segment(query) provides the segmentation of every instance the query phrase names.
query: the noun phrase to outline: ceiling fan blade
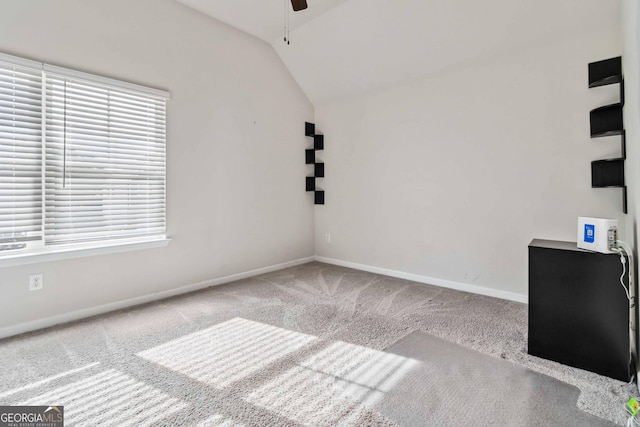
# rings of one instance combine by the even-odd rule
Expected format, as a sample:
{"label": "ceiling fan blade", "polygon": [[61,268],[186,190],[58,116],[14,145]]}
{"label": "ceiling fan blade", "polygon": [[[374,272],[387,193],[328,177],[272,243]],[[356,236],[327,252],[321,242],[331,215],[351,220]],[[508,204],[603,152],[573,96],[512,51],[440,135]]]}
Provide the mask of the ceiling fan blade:
{"label": "ceiling fan blade", "polygon": [[298,11],[302,10],[307,9],[307,1],[305,0],[291,0],[292,6],[294,11]]}

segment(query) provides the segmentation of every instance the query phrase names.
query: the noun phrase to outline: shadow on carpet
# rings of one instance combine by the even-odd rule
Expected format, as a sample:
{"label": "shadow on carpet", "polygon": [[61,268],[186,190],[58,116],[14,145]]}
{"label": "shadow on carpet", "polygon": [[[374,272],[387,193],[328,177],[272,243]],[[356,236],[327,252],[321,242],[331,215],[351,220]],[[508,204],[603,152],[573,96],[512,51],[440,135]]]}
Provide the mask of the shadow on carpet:
{"label": "shadow on carpet", "polygon": [[556,379],[527,369],[510,362],[489,356],[422,332],[413,332],[386,350],[390,353],[420,361],[412,370],[411,374],[404,377],[374,406],[380,413],[404,426],[431,425],[480,425],[525,426],[556,425],[569,426],[599,426],[616,425],[578,410],[576,405],[579,394],[579,389]]}

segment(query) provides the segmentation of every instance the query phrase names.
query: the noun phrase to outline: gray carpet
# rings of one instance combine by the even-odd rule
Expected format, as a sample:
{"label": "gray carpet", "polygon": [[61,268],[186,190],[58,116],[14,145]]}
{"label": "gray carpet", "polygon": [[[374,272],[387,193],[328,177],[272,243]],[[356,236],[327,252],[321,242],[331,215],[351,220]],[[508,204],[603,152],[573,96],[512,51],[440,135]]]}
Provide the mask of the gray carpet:
{"label": "gray carpet", "polygon": [[[591,426],[615,425],[579,410],[576,405],[579,394],[578,388],[507,361],[482,354],[423,332],[414,332],[389,348],[388,352],[421,361],[410,374],[403,378],[374,406],[382,413],[403,425],[421,426],[426,425],[473,425],[528,426],[552,425],[584,427]],[[417,389],[422,391],[421,398],[416,399]]]}
{"label": "gray carpet", "polygon": [[[586,413],[619,423],[625,421],[624,402],[634,394],[634,387],[611,379],[526,355],[526,305],[445,289],[319,263],[312,263],[146,305],[0,341],[0,404],[64,404],[68,425],[300,426],[364,425],[379,426],[410,425],[424,417],[425,406],[420,406],[426,391],[421,385],[430,366],[429,351],[412,344],[407,355],[402,339],[412,340],[412,331],[422,331],[486,355],[472,354],[474,358],[494,357],[478,365],[509,364],[508,370],[522,370],[515,377],[536,376],[522,367],[556,378],[567,384],[553,383],[559,409],[530,410],[523,407],[518,413],[523,425],[541,420],[565,426],[567,420],[578,419],[594,425]],[[499,415],[512,419],[512,408],[495,407],[483,418],[474,418],[473,425],[491,424]],[[457,394],[467,400],[472,396],[480,404],[486,396],[469,384]],[[386,403],[401,397],[405,404],[402,414],[394,413]],[[509,380],[495,380],[491,388],[513,387]],[[455,396],[457,387],[442,388],[448,396]],[[577,406],[585,412],[575,410],[576,387],[580,392]],[[436,354],[468,353],[440,349]],[[450,420],[468,422],[465,417]]]}

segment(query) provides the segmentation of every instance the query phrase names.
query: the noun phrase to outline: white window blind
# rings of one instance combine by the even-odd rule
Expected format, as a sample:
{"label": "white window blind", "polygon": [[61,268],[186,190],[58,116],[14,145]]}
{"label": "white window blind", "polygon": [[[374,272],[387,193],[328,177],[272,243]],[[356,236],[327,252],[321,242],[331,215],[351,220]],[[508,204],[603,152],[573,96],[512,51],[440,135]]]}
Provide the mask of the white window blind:
{"label": "white window blind", "polygon": [[165,228],[165,100],[51,73],[46,73],[45,241],[50,244],[164,234]]}
{"label": "white window blind", "polygon": [[0,249],[19,249],[26,246],[25,241],[32,240],[40,240],[42,235],[42,199],[41,170],[42,148],[42,82],[40,70],[0,61]]}
{"label": "white window blind", "polygon": [[109,246],[119,239],[131,240],[164,237],[166,226],[166,92],[0,54],[0,255],[6,250],[41,247],[54,248],[60,244],[108,241]]}

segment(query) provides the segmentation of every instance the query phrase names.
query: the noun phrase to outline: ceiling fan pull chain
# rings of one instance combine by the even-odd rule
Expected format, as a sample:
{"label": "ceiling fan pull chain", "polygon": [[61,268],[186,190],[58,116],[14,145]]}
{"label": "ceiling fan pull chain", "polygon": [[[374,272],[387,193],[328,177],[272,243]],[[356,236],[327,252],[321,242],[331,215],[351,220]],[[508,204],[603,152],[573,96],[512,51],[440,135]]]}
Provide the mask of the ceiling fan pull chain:
{"label": "ceiling fan pull chain", "polygon": [[287,44],[290,45],[290,12],[288,7],[287,10]]}
{"label": "ceiling fan pull chain", "polygon": [[[284,15],[284,22],[285,20],[284,29],[284,42],[288,45],[290,45],[290,11],[288,5],[289,0],[284,0],[284,8],[285,6]],[[306,0],[291,0],[291,6],[294,12],[303,10],[308,8]]]}
{"label": "ceiling fan pull chain", "polygon": [[284,41],[286,44],[287,40],[287,0],[283,0],[284,7],[283,12],[284,12],[283,19],[284,23],[283,21],[284,27],[283,26]]}

